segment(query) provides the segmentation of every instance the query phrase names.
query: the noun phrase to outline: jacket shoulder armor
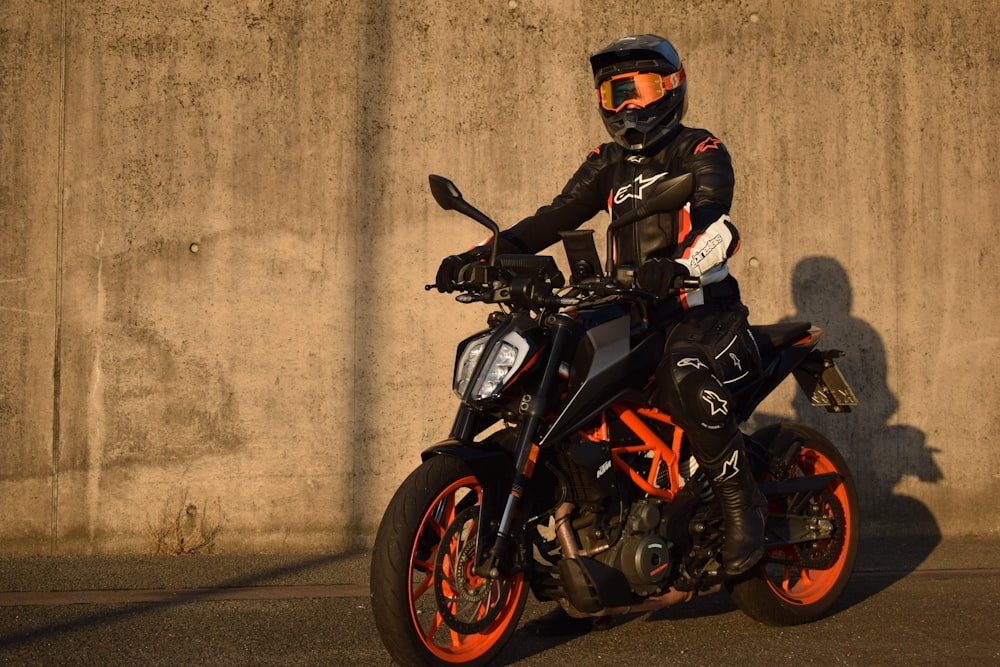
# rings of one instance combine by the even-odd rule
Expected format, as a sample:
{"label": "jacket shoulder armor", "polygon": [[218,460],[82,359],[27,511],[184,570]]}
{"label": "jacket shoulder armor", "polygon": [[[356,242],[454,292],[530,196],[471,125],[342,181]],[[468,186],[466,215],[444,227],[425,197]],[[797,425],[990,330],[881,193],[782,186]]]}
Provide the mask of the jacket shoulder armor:
{"label": "jacket shoulder armor", "polygon": [[620,146],[613,142],[609,142],[604,144],[599,145],[590,151],[587,156],[587,161],[602,161],[606,163],[613,162],[622,158],[625,151]]}
{"label": "jacket shoulder armor", "polygon": [[690,128],[684,127],[676,140],[680,149],[679,154],[686,158],[714,152],[719,152],[728,154],[728,150],[721,140],[707,130],[698,128]]}

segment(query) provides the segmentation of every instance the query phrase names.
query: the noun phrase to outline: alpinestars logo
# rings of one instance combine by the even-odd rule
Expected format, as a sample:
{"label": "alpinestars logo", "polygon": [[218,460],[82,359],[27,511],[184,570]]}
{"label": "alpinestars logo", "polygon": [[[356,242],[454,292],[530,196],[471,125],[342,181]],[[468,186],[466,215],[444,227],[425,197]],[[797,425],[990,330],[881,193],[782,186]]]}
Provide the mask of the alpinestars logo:
{"label": "alpinestars logo", "polygon": [[709,370],[708,366],[698,358],[689,357],[681,360],[677,363],[677,368],[690,367],[700,370]]}
{"label": "alpinestars logo", "polygon": [[695,149],[693,154],[696,155],[709,150],[718,150],[722,143],[716,137],[709,137],[701,142]]}
{"label": "alpinestars logo", "polygon": [[714,392],[706,389],[702,391],[701,398],[708,404],[711,411],[711,415],[715,416],[719,414],[728,415],[728,401],[724,399]]}
{"label": "alpinestars logo", "polygon": [[742,364],[740,358],[734,353],[729,353],[729,356],[733,364],[737,369],[742,371]]}
{"label": "alpinestars logo", "polygon": [[668,171],[651,176],[647,177],[639,175],[635,178],[634,182],[621,187],[615,193],[613,200],[614,204],[621,204],[631,198],[642,201],[644,190],[668,175]]}
{"label": "alpinestars logo", "polygon": [[734,451],[724,463],[721,472],[713,481],[718,482],[723,482],[734,478],[740,473],[739,462],[739,451]]}
{"label": "alpinestars logo", "polygon": [[703,246],[698,248],[696,252],[691,255],[690,260],[691,268],[696,267],[711,254],[713,250],[723,243],[723,239],[720,234],[716,234],[715,236],[705,241]]}

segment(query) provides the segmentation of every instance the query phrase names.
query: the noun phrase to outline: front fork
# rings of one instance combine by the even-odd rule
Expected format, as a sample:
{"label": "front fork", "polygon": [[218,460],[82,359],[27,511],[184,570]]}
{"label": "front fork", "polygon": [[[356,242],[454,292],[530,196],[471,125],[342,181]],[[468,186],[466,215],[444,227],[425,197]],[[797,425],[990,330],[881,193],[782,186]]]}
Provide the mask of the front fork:
{"label": "front fork", "polygon": [[492,546],[485,558],[480,559],[481,554],[477,554],[475,573],[479,575],[495,579],[500,575],[498,566],[510,552],[514,543],[510,533],[521,499],[532,476],[539,451],[536,441],[537,432],[542,420],[548,413],[552,386],[557,376],[565,345],[572,331],[574,321],[567,314],[550,315],[550,346],[541,380],[534,395],[524,394],[519,409],[523,417],[517,436],[514,451],[514,477]]}

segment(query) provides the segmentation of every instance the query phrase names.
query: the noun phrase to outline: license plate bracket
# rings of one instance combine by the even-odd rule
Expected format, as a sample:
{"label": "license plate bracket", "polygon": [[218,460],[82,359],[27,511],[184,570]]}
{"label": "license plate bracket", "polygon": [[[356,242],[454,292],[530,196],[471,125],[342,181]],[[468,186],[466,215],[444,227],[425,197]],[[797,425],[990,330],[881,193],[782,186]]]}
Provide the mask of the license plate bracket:
{"label": "license plate bracket", "polygon": [[822,352],[816,351],[792,372],[794,376],[813,406],[824,407],[829,411],[839,413],[850,412],[852,406],[858,405],[857,397],[834,360],[845,353],[835,350]]}

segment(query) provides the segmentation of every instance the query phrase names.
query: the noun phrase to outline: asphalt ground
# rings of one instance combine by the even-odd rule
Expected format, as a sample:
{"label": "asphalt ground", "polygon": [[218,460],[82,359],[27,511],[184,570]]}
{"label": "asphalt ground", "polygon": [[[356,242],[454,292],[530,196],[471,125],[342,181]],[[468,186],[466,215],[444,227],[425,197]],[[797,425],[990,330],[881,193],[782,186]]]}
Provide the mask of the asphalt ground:
{"label": "asphalt ground", "polygon": [[[349,554],[68,557],[11,558],[0,560],[0,665],[391,665],[377,635],[367,595],[368,553]],[[494,664],[551,666],[742,665],[1000,665],[1000,539],[965,538],[942,540],[867,541],[862,544],[855,573],[845,593],[827,616],[808,625],[782,628],[766,627],[741,614],[724,592],[656,612],[619,617],[610,630],[569,638],[537,638],[520,629]],[[552,607],[530,600],[522,624]]]}

